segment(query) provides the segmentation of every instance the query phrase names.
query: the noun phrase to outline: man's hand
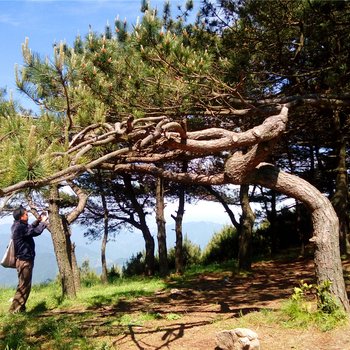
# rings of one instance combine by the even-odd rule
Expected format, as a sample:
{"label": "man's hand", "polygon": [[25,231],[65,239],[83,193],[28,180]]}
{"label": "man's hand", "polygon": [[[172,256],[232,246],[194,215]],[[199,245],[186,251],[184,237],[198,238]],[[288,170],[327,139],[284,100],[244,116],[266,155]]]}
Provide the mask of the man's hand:
{"label": "man's hand", "polygon": [[46,222],[48,219],[48,217],[46,213],[42,213],[39,218],[40,222]]}
{"label": "man's hand", "polygon": [[48,219],[48,217],[44,215],[40,217],[40,221],[42,222],[46,222]]}

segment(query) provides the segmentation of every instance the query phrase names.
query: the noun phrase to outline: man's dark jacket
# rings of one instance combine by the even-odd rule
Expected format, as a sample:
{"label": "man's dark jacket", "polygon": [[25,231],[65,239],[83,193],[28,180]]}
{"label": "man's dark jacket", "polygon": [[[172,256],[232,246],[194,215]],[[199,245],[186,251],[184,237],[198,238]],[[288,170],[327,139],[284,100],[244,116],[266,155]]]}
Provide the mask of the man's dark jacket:
{"label": "man's dark jacket", "polygon": [[12,236],[14,243],[15,251],[15,255],[17,259],[29,261],[34,261],[35,255],[35,243],[33,237],[39,236],[43,231],[46,227],[46,223],[36,221],[31,224],[25,222],[20,220],[15,220],[11,228]]}

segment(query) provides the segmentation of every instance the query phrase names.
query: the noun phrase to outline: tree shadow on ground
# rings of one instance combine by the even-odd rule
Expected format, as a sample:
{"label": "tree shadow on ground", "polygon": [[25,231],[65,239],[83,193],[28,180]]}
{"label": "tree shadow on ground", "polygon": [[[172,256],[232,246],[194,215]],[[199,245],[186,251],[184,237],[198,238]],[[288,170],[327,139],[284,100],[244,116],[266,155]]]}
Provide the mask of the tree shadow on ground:
{"label": "tree shadow on ground", "polygon": [[[294,287],[299,286],[301,281],[311,284],[316,282],[314,263],[311,259],[300,259],[293,262],[276,261],[260,262],[253,265],[252,272],[245,276],[224,272],[200,274],[188,280],[176,281],[169,281],[167,288],[150,295],[146,294],[134,295],[133,299],[121,296],[110,303],[106,300],[99,300],[92,306],[83,310],[76,310],[45,312],[46,315],[63,314],[74,317],[80,315],[79,326],[82,331],[86,331],[86,337],[90,337],[89,330],[94,329],[94,337],[112,337],[114,346],[120,350],[133,349],[187,349],[189,339],[195,341],[196,348],[215,349],[214,339],[209,343],[200,344],[200,338],[192,339],[194,334],[202,333],[218,320],[227,320],[236,319],[249,313],[264,310],[278,310],[282,302],[291,297]],[[123,322],[123,317],[127,316],[136,321],[140,315],[146,315],[155,316],[144,322]],[[169,316],[178,316],[177,322]],[[350,265],[346,267],[350,270]]]}

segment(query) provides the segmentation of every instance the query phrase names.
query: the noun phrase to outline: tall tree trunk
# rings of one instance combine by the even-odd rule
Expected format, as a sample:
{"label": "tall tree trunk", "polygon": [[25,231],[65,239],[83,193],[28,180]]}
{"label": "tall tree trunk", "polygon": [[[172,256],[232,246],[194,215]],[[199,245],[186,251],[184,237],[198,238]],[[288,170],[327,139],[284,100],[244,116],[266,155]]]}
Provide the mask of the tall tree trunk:
{"label": "tall tree trunk", "polygon": [[271,241],[271,254],[274,255],[278,252],[279,245],[278,240],[278,233],[276,227],[277,214],[276,205],[276,193],[272,189],[271,194],[271,209],[269,213],[268,214],[268,218],[270,223]]}
{"label": "tall tree trunk", "polygon": [[75,253],[75,244],[71,242],[71,231],[70,226],[65,215],[61,215],[61,217],[66,237],[68,237],[67,250],[70,246],[70,255],[68,254],[70,256],[74,282],[75,288],[77,292],[80,288],[81,286],[80,275],[80,270],[77,261]]}
{"label": "tall tree trunk", "polygon": [[174,218],[175,224],[176,241],[175,248],[175,270],[177,274],[183,274],[185,269],[184,264],[183,240],[182,225],[184,213],[185,201],[185,192],[184,185],[180,184],[178,209],[176,213],[176,216],[172,215],[173,220]]}
{"label": "tall tree trunk", "polygon": [[273,189],[296,199],[304,203],[311,213],[314,232],[310,241],[315,242],[315,261],[316,275],[318,284],[328,281],[332,282],[330,289],[332,294],[344,308],[348,312],[350,312],[350,308],[344,281],[339,245],[339,223],[338,218],[332,205],[328,199],[313,186],[306,181],[298,177],[284,172],[267,163],[262,163],[247,175],[237,177],[234,170],[235,162],[228,163],[224,172],[229,178],[232,173],[231,179],[233,183],[240,181],[243,183],[258,184],[268,188]]}
{"label": "tall tree trunk", "polygon": [[338,160],[336,172],[336,177],[335,192],[331,200],[339,219],[339,230],[340,248],[341,254],[349,254],[349,226],[350,222],[349,217],[349,185],[347,172],[346,157],[347,142],[343,131],[342,130],[342,122],[338,111],[334,111],[334,118],[337,131],[340,136],[338,140],[337,153],[337,160]]}
{"label": "tall tree trunk", "polygon": [[123,178],[127,193],[128,197],[132,203],[133,207],[139,218],[139,226],[144,238],[145,242],[145,249],[146,253],[145,260],[145,275],[149,276],[153,276],[155,271],[155,259],[154,255],[155,247],[154,239],[148,227],[146,219],[146,215],[141,205],[139,204],[131,182],[131,175],[123,175]]}
{"label": "tall tree trunk", "polygon": [[70,238],[70,233],[65,222],[65,219],[59,214],[59,192],[56,185],[51,185],[50,190],[49,208],[50,230],[51,234],[60,276],[63,297],[67,297],[72,298],[76,297],[77,288],[75,287],[79,284],[75,281],[76,274],[74,274],[74,266],[73,261],[77,261],[71,257],[75,250],[73,250]]}
{"label": "tall tree trunk", "polygon": [[[183,235],[182,228],[183,218],[185,210],[185,185],[180,183],[179,186],[179,202],[177,211],[176,216],[171,215],[175,222],[176,241],[175,250],[175,270],[177,274],[183,274],[185,269],[184,263],[183,240]],[[188,169],[188,162],[184,161],[182,165],[182,173],[186,173]]]}
{"label": "tall tree trunk", "polygon": [[157,233],[158,247],[160,276],[166,276],[169,272],[168,259],[167,254],[166,231],[166,223],[164,215],[164,206],[165,208],[164,199],[164,180],[158,176],[156,187],[156,213]]}
{"label": "tall tree trunk", "polygon": [[154,256],[155,246],[154,239],[150,232],[150,231],[146,223],[146,220],[141,220],[141,229],[145,243],[146,256],[145,257],[145,275],[148,276],[153,276],[155,271],[155,260]]}
{"label": "tall tree trunk", "polygon": [[104,189],[102,181],[102,176],[100,172],[100,170],[97,175],[97,182],[100,190],[103,212],[103,234],[101,246],[101,264],[102,268],[101,279],[102,283],[107,283],[108,281],[108,272],[106,258],[106,248],[108,240],[109,228],[108,223],[109,225],[109,213],[105,194],[104,193]]}
{"label": "tall tree trunk", "polygon": [[104,225],[104,229],[101,246],[101,260],[102,270],[101,279],[102,283],[107,283],[108,279],[108,272],[106,258],[106,249],[108,238],[108,212],[107,208],[104,207],[104,221],[103,219]]}
{"label": "tall tree trunk", "polygon": [[249,198],[249,185],[243,184],[240,188],[240,198],[242,210],[241,222],[239,232],[239,244],[238,261],[238,265],[240,270],[251,270],[252,256],[252,237],[253,227],[255,219],[255,215],[250,205]]}
{"label": "tall tree trunk", "polygon": [[80,270],[77,261],[75,251],[76,246],[74,242],[71,246],[72,247],[71,251],[72,265],[73,274],[74,278],[75,290],[78,291],[79,291],[81,287]]}
{"label": "tall tree trunk", "polygon": [[296,223],[295,221],[296,231],[298,236],[300,240],[301,247],[300,248],[300,255],[304,257],[306,252],[305,251],[305,242],[303,229],[301,227],[301,207],[297,200],[295,202]]}

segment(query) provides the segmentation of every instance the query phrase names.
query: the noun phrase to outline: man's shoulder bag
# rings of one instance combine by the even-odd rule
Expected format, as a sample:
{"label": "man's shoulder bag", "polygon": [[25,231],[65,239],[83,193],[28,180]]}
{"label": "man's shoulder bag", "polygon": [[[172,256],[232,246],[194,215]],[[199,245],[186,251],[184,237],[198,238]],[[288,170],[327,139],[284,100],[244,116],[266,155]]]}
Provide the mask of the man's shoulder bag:
{"label": "man's shoulder bag", "polygon": [[10,268],[16,268],[16,260],[14,247],[14,243],[12,239],[11,239],[8,245],[4,255],[0,263],[3,267]]}

